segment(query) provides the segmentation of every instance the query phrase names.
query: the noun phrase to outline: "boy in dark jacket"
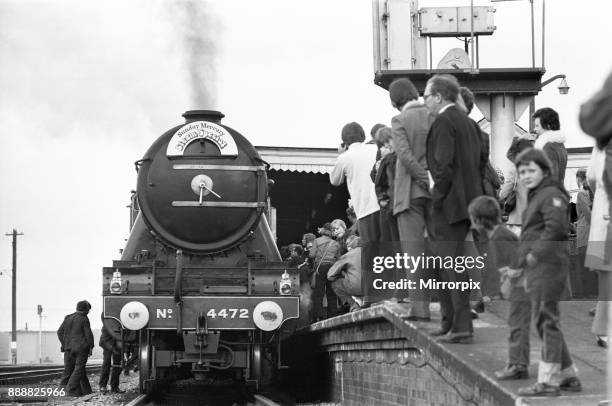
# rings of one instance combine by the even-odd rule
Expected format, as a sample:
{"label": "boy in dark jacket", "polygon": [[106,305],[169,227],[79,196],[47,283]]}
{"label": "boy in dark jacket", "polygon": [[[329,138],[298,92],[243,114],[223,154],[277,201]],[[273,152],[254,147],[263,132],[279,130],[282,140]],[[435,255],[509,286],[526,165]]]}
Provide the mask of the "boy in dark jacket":
{"label": "boy in dark jacket", "polygon": [[[521,270],[515,269],[518,252],[518,237],[511,231],[501,224],[501,211],[497,200],[489,196],[481,196],[474,199],[468,207],[472,226],[481,235],[486,236],[485,251],[487,253],[486,270],[494,275],[498,285],[500,284],[499,273],[504,283],[501,289],[505,296],[510,302],[508,325],[510,332],[508,339],[509,346],[508,363],[504,369],[495,372],[497,379],[502,380],[528,378],[528,372],[530,348],[529,337],[531,318],[531,303],[522,283]],[[493,279],[489,274],[482,279]]]}
{"label": "boy in dark jacket", "polygon": [[518,259],[518,266],[525,268],[526,286],[531,298],[538,334],[543,341],[541,359],[539,364],[537,384],[519,390],[520,396],[560,396],[560,390],[581,391],[581,384],[577,376],[577,371],[571,358],[559,324],[560,317],[559,302],[565,289],[569,270],[569,248],[567,243],[569,227],[568,210],[569,197],[563,186],[554,175],[550,161],[541,149],[529,149],[522,152],[515,160],[519,179],[528,189],[528,205],[523,215],[522,229]]}

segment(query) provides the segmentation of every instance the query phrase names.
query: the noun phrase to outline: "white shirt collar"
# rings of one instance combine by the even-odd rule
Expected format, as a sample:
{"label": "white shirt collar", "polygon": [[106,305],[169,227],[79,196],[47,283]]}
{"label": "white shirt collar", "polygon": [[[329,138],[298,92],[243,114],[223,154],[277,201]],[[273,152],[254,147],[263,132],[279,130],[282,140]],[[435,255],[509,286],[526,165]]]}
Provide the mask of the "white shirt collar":
{"label": "white shirt collar", "polygon": [[451,104],[448,104],[439,110],[438,114],[442,114],[445,111],[450,107],[456,105],[453,103],[449,103]]}

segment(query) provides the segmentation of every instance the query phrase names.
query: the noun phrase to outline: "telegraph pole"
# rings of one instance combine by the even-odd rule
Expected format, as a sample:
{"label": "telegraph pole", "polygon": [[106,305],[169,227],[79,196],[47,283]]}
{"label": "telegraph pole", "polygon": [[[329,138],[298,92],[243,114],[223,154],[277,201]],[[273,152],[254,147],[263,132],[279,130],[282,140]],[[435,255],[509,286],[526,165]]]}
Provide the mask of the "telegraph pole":
{"label": "telegraph pole", "polygon": [[42,314],[43,310],[42,305],[38,304],[37,307],[37,312],[39,316],[39,363],[42,364],[42,318],[43,318]]}
{"label": "telegraph pole", "polygon": [[17,263],[17,236],[24,234],[22,233],[18,233],[16,229],[12,229],[12,233],[6,233],[5,236],[12,236],[12,324],[11,347],[11,360],[12,364],[17,364],[17,343],[16,320],[16,285]]}

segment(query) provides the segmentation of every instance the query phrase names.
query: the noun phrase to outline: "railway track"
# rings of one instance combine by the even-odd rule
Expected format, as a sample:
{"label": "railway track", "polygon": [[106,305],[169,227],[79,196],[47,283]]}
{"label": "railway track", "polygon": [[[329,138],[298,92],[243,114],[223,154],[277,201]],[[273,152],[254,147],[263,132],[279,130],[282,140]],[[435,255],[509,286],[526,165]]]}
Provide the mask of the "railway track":
{"label": "railway track", "polygon": [[[39,382],[60,377],[64,370],[63,366],[57,365],[37,365],[35,366],[4,366],[0,367],[0,385],[10,385],[32,383]],[[98,372],[101,368],[101,364],[97,364],[95,365],[89,365],[86,367],[87,373]]]}
{"label": "railway track", "polygon": [[231,406],[235,405],[276,406],[280,406],[280,404],[265,396],[257,394],[248,403],[245,396],[238,390],[230,386],[219,386],[215,387],[189,384],[189,386],[173,386],[157,393],[153,395],[141,395],[132,400],[127,406],[152,406],[156,405],[207,406]]}
{"label": "railway track", "polygon": [[[280,406],[280,404],[263,395],[254,395],[254,401],[247,402],[249,396],[242,386],[230,385],[222,383],[218,385],[212,385],[201,384],[192,380],[178,381],[151,395],[140,395],[131,400],[128,392],[126,398],[122,396],[118,399],[113,399],[95,392],[85,397],[62,400],[62,396],[53,398],[45,395],[41,399],[53,400],[52,404],[57,405],[63,404],[70,405],[80,402],[91,402],[97,405],[96,401],[106,404],[120,404],[134,406],[176,405],[187,406],[193,405],[202,406],[247,406]],[[59,365],[0,367],[0,385],[5,386],[30,384],[43,382],[58,378],[62,375],[64,368]],[[88,373],[97,372],[101,369],[102,365],[91,365],[86,367]],[[1,393],[0,398],[4,397],[5,393]]]}
{"label": "railway track", "polygon": [[[149,400],[147,395],[140,395],[125,406],[138,406],[153,405],[156,404]],[[256,403],[250,403],[256,406],[280,406],[280,404],[273,401],[266,397],[259,395],[255,395]]]}
{"label": "railway track", "polygon": [[[273,401],[266,397],[259,395],[255,395],[256,403],[250,403],[256,406],[280,406],[280,404]],[[156,404],[148,400],[148,395],[140,395],[125,406],[140,406]]]}

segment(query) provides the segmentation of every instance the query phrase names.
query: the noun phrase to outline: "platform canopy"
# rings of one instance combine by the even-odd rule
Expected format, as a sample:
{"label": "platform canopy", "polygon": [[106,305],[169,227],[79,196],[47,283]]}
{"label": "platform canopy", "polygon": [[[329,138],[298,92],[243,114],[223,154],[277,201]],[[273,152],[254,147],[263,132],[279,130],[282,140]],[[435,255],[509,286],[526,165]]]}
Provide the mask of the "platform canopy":
{"label": "platform canopy", "polygon": [[270,164],[270,169],[295,172],[314,173],[328,174],[332,171],[338,155],[337,149],[333,148],[316,148],[294,147],[256,146],[256,148],[263,160]]}

